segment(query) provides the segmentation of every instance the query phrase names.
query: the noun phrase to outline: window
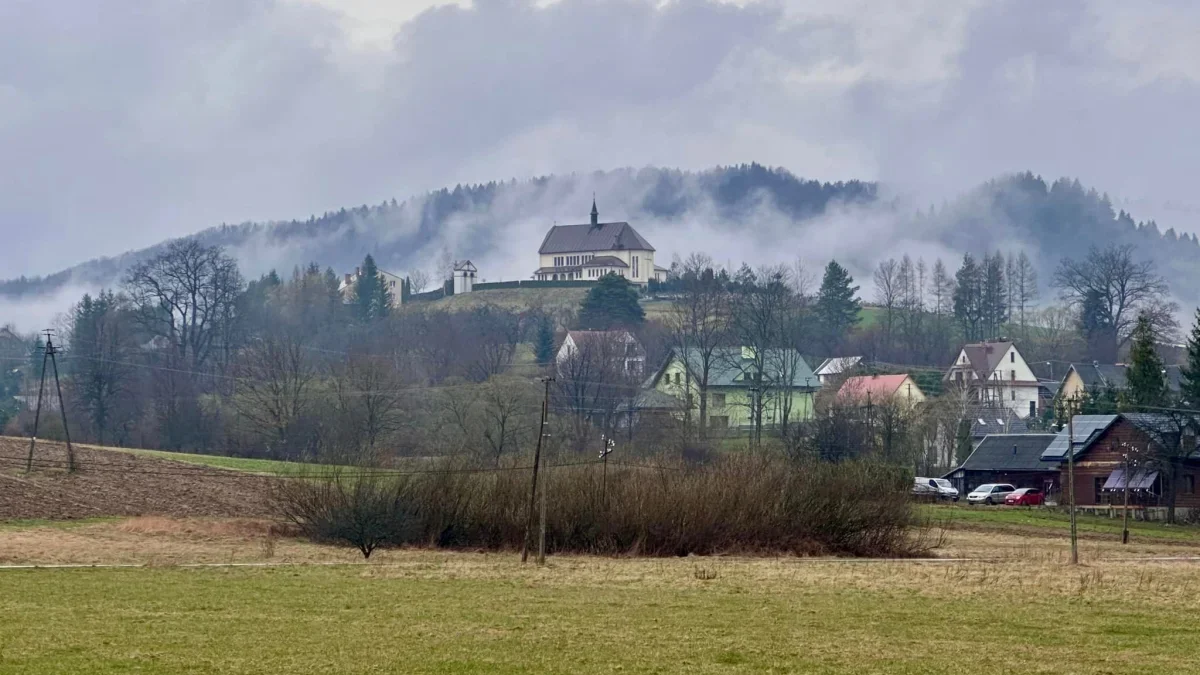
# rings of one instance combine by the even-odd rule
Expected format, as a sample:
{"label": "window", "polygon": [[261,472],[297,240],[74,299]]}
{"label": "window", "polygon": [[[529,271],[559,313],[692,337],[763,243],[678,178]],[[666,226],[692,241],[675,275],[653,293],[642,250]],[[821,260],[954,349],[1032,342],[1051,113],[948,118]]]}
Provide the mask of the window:
{"label": "window", "polygon": [[675,380],[675,384],[677,385],[681,384],[681,373],[678,372],[674,374]]}
{"label": "window", "polygon": [[726,395],[722,393],[715,393],[710,395],[710,399],[711,405],[715,408],[721,408],[725,407],[726,403]]}
{"label": "window", "polygon": [[729,417],[724,415],[720,416],[709,416],[708,421],[708,428],[713,429],[728,428],[729,424]]}
{"label": "window", "polygon": [[632,268],[633,266],[632,275],[636,279],[639,275],[639,256],[632,256]]}
{"label": "window", "polygon": [[1015,389],[1010,389],[1010,396],[1012,401],[1016,401],[1016,393]]}
{"label": "window", "polygon": [[1013,352],[1010,352],[1010,363],[1015,363],[1015,351],[1011,351]]}
{"label": "window", "polygon": [[1105,477],[1095,477],[1093,482],[1094,484],[1094,504],[1099,504],[1103,503],[1103,486],[1106,480]]}
{"label": "window", "polygon": [[1029,401],[1029,417],[1035,417],[1037,413],[1037,401]]}
{"label": "window", "polygon": [[1195,477],[1191,474],[1187,474],[1182,477],[1182,493],[1185,494],[1190,495],[1195,493]]}
{"label": "window", "polygon": [[1010,370],[1010,378],[1011,382],[1016,380],[1016,376],[1015,369],[1014,370]]}
{"label": "window", "polygon": [[955,378],[957,383],[961,384],[963,381],[963,373],[960,371],[955,373]]}

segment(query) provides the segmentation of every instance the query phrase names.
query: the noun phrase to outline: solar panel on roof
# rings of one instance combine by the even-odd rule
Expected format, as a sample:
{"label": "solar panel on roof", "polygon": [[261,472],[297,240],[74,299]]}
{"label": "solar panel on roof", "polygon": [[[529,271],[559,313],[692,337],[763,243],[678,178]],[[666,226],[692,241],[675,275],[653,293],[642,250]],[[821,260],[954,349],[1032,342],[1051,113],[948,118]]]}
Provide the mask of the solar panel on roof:
{"label": "solar panel on roof", "polygon": [[[1073,419],[1075,449],[1077,454],[1084,447],[1093,434],[1104,430],[1117,419],[1117,415],[1077,415]],[[1068,451],[1067,429],[1063,429],[1043,453],[1041,458],[1050,460],[1066,458]]]}

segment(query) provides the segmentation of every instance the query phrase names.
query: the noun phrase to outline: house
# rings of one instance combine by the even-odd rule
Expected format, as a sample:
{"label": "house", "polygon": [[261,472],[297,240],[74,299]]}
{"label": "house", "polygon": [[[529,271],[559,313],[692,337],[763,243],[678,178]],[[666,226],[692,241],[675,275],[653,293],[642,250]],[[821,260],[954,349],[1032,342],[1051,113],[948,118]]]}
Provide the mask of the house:
{"label": "house", "polygon": [[[1177,509],[1200,509],[1200,496],[1196,491],[1197,478],[1200,474],[1200,448],[1195,434],[1185,429],[1181,432],[1179,420],[1167,414],[1153,413],[1125,413],[1114,415],[1077,415],[1073,417],[1076,504],[1083,507],[1123,505],[1126,482],[1130,490],[1130,504],[1147,509],[1160,509],[1167,504],[1163,498],[1168,478],[1167,468],[1174,464],[1178,475],[1175,486]],[[1065,427],[1041,455],[1042,461],[1058,463],[1060,484],[1066,484],[1068,466],[1065,460],[1070,450],[1069,428]],[[1127,454],[1130,458],[1129,477],[1125,476]]]}
{"label": "house", "polygon": [[839,357],[829,358],[822,362],[814,372],[822,385],[828,384],[842,374],[854,370],[861,364],[862,356],[851,356],[849,357]]}
{"label": "house", "polygon": [[[399,307],[402,303],[404,279],[399,276],[383,270],[378,270],[391,295],[391,307]],[[356,267],[354,273],[346,273],[339,284],[338,291],[341,295],[345,304],[349,304],[353,302],[355,289],[357,282],[363,275],[361,267]]]}
{"label": "house", "polygon": [[1059,483],[1059,468],[1056,462],[1042,461],[1041,456],[1056,437],[1054,433],[1042,434],[1021,433],[1017,434],[990,434],[985,437],[962,464],[944,476],[953,482],[962,496],[980,485],[995,482],[1008,483],[1018,487],[1034,487],[1051,494]]}
{"label": "house", "polygon": [[561,364],[582,349],[595,348],[602,354],[621,360],[624,373],[632,377],[640,378],[644,375],[646,353],[644,348],[635,336],[627,330],[614,330],[612,331],[568,331],[556,355],[556,363]]}
{"label": "house", "polygon": [[654,265],[654,274],[653,279],[657,282],[662,283],[667,281],[669,276],[669,269]]}
{"label": "house", "polygon": [[[1064,400],[1079,399],[1086,392],[1095,394],[1108,390],[1119,392],[1127,387],[1126,374],[1128,366],[1124,364],[1102,364],[1094,362],[1091,363],[1071,363],[1058,389],[1058,395]],[[1182,367],[1178,365],[1166,366],[1165,375],[1168,387],[1173,392],[1178,392],[1180,388],[1180,381],[1182,374]]]}
{"label": "house", "polygon": [[657,279],[659,274],[654,264],[654,248],[627,222],[600,223],[596,204],[593,200],[590,223],[573,225],[553,226],[546,235],[539,249],[539,268],[532,274],[535,280],[571,280],[596,281],[608,274],[616,274],[644,287],[652,279]]}
{"label": "house", "polygon": [[856,402],[860,404],[869,403],[881,404],[895,402],[910,406],[925,402],[926,396],[908,374],[895,374],[889,375],[871,374],[873,375],[853,376],[844,380],[837,394],[839,400]]}
{"label": "house", "polygon": [[1030,433],[1027,422],[1010,409],[1003,407],[982,405],[984,406],[970,406],[964,413],[963,419],[970,424],[969,433],[972,448],[977,448],[982,441],[989,435],[998,434],[1010,435]]}
{"label": "house", "polygon": [[1037,416],[1041,385],[1030,368],[1013,343],[1009,341],[996,341],[970,344],[965,345],[942,379],[947,386],[957,386],[966,390],[972,401],[1009,408],[1022,417]]}
{"label": "house", "polygon": [[[819,382],[801,355],[794,349],[768,349],[763,356],[763,394],[754,391],[755,354],[749,347],[727,347],[714,350],[708,379],[707,404],[708,428],[735,430],[752,426],[752,404],[758,395],[762,395],[763,425],[769,427],[782,423],[786,411],[789,423],[812,418],[814,393],[819,390]],[[697,417],[699,412],[699,376],[703,360],[698,350],[674,348],[658,371],[650,379],[647,385],[675,397]]]}

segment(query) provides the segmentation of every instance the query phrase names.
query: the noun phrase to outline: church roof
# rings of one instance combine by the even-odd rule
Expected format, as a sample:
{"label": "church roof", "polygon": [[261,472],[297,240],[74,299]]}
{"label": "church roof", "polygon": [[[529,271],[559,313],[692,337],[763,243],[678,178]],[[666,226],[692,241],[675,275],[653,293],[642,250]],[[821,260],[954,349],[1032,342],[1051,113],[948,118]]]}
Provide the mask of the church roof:
{"label": "church roof", "polygon": [[606,223],[553,226],[547,234],[539,250],[539,254],[553,254],[616,250],[641,250],[652,251],[656,250],[627,222],[611,222]]}

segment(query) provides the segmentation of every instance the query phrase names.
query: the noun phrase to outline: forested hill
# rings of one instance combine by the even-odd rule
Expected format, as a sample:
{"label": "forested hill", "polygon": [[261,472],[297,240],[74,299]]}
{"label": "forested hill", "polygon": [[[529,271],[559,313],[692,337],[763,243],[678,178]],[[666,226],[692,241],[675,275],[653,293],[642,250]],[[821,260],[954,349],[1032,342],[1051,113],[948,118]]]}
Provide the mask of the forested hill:
{"label": "forested hill", "polygon": [[[593,193],[599,198],[605,219],[679,219],[700,211],[716,222],[734,223],[765,203],[798,223],[824,213],[831,202],[869,205],[876,200],[876,184],[857,181],[826,183],[798,178],[785,170],[750,164],[695,172],[656,168],[619,170],[455,186],[411,198],[342,209],[301,220],[216,226],[192,235],[205,243],[226,246],[242,263],[244,273],[263,273],[262,265],[284,269],[315,260],[339,270],[351,269],[369,252],[387,269],[403,272],[411,268],[434,268],[442,256],[479,259],[499,247],[523,251],[519,269],[527,273],[537,261],[533,256],[547,227],[553,222],[585,222]],[[0,296],[14,297],[44,294],[69,285],[111,286],[130,265],[161,250],[161,245],[115,257],[94,259],[48,276],[0,281]],[[533,225],[514,246],[513,225],[519,222]]]}
{"label": "forested hill", "polygon": [[[533,254],[551,222],[583,222],[595,192],[603,220],[627,219],[652,232],[663,265],[670,262],[669,254],[702,250],[725,262],[725,242],[759,239],[757,251],[820,259],[842,255],[862,271],[911,244],[931,244],[955,253],[1022,248],[1037,262],[1045,281],[1060,258],[1083,255],[1089,245],[1135,244],[1138,257],[1152,259],[1181,300],[1194,304],[1200,284],[1200,244],[1195,235],[1160,230],[1153,221],[1137,223],[1131,215],[1114,209],[1109,197],[1068,178],[1049,183],[1030,172],[994,179],[936,208],[919,208],[900,199],[882,200],[876,183],[855,181],[830,183],[801,179],[787,171],[751,164],[696,172],[656,168],[565,175],[454,187],[399,201],[343,209],[302,220],[217,226],[193,235],[206,243],[223,245],[241,261],[244,273],[253,277],[272,268],[286,270],[313,260],[339,271],[349,270],[370,252],[384,269],[399,273],[442,268],[447,258],[486,259],[480,272],[491,279],[526,277],[536,262]],[[66,286],[113,286],[130,264],[157,251],[157,247],[116,257],[89,261],[47,277],[0,281],[0,296],[16,297],[44,294]],[[880,228],[841,251],[827,250],[859,223],[873,222]],[[698,222],[721,237],[703,242],[684,235],[671,242],[670,231],[687,232]],[[823,224],[835,237],[819,236]],[[839,219],[831,225],[823,218],[832,214]],[[752,265],[780,260],[745,260]]]}

